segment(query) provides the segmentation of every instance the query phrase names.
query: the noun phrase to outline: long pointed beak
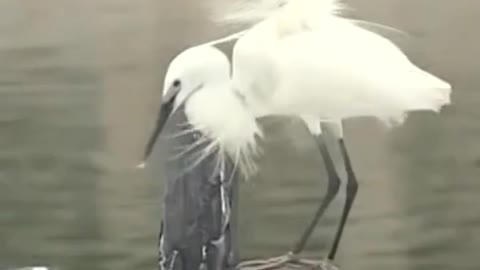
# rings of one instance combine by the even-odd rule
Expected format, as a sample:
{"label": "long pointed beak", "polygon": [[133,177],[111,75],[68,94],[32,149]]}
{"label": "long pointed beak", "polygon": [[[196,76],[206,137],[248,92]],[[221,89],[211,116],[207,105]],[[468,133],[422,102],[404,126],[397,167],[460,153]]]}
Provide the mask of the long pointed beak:
{"label": "long pointed beak", "polygon": [[149,157],[152,152],[155,145],[156,141],[173,111],[174,106],[175,96],[165,98],[168,100],[162,104],[160,110],[155,127],[144,150],[143,161],[136,168],[144,168],[146,164],[146,161]]}

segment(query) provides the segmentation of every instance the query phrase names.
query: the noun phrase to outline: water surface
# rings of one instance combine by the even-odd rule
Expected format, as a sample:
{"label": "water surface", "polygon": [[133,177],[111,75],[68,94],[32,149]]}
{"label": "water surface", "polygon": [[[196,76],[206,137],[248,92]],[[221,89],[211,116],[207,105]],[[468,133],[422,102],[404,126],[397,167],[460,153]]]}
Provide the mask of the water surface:
{"label": "water surface", "polygon": [[[155,171],[140,172],[131,169],[140,158],[141,151],[156,113],[165,66],[172,57],[186,47],[216,34],[197,1],[107,0],[88,1],[70,0],[1,0],[0,8],[0,267],[32,265],[52,265],[65,269],[153,269],[156,265],[156,241],[161,211],[160,199],[162,180]],[[403,127],[387,132],[370,120],[349,121],[346,126],[347,141],[361,186],[340,250],[338,263],[344,269],[457,269],[479,269],[480,263],[476,256],[480,249],[480,214],[476,207],[480,202],[480,143],[478,72],[480,2],[469,0],[446,1],[422,0],[351,0],[361,17],[398,27],[411,34],[407,52],[417,64],[452,82],[455,88],[453,99],[455,105],[443,111],[440,117],[424,113],[414,114]],[[277,255],[289,249],[307,223],[324,191],[325,176],[319,153],[303,127],[298,122],[284,123],[273,122],[265,125],[270,138],[262,173],[257,180],[242,185],[241,244],[244,257]],[[309,246],[308,254],[322,256],[326,253],[339,217],[343,197],[339,197],[322,222]],[[333,148],[334,156],[340,161],[337,149]]]}

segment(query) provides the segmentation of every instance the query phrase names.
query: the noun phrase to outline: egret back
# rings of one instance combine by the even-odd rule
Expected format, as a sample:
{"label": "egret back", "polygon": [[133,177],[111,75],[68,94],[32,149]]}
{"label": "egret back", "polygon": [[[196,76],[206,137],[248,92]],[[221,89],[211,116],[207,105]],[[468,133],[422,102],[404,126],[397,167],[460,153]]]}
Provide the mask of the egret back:
{"label": "egret back", "polygon": [[441,107],[450,103],[451,88],[449,84],[415,66],[393,43],[382,37],[343,20],[331,20],[329,23],[315,30],[289,37],[279,41],[273,54],[275,58],[271,64],[276,66],[276,78],[279,86],[272,97],[271,105],[272,113],[317,115],[320,119],[329,119],[336,120],[344,118],[360,116],[376,116],[382,119],[402,118],[405,112],[413,110],[429,110],[438,111]]}
{"label": "egret back", "polygon": [[[250,109],[257,117],[271,114],[268,103],[272,96],[279,87],[278,82],[279,71],[276,64],[278,47],[283,40],[311,30],[334,18],[340,20],[337,16],[343,6],[336,0],[299,0],[277,1],[266,0],[256,3],[260,6],[239,5],[238,11],[229,13],[238,22],[250,22],[257,18],[263,19],[246,32],[237,42],[233,51],[233,86],[245,99]],[[250,12],[256,12],[256,16],[251,15]]]}

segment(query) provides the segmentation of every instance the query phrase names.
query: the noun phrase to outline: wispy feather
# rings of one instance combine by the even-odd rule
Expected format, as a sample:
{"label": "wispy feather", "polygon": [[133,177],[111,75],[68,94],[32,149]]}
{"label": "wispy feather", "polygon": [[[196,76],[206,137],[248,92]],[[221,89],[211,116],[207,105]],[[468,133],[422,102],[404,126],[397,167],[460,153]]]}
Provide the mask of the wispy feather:
{"label": "wispy feather", "polygon": [[293,15],[292,12],[297,13],[294,15],[302,18],[311,17],[319,17],[327,15],[337,15],[346,7],[337,0],[232,0],[227,7],[223,6],[221,10],[215,11],[212,19],[218,23],[227,24],[252,25],[271,17],[283,13],[289,16]]}

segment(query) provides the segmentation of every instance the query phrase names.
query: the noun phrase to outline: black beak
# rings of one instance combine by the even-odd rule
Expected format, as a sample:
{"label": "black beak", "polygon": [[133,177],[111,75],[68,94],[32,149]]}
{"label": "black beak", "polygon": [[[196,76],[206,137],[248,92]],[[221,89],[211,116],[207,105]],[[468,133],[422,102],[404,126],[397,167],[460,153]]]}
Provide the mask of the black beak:
{"label": "black beak", "polygon": [[155,145],[157,139],[159,135],[163,129],[166,123],[173,111],[175,99],[176,95],[173,95],[169,97],[163,97],[167,99],[166,101],[162,103],[160,110],[154,130],[147,144],[144,152],[143,161],[138,167],[144,167],[146,161],[149,157]]}

